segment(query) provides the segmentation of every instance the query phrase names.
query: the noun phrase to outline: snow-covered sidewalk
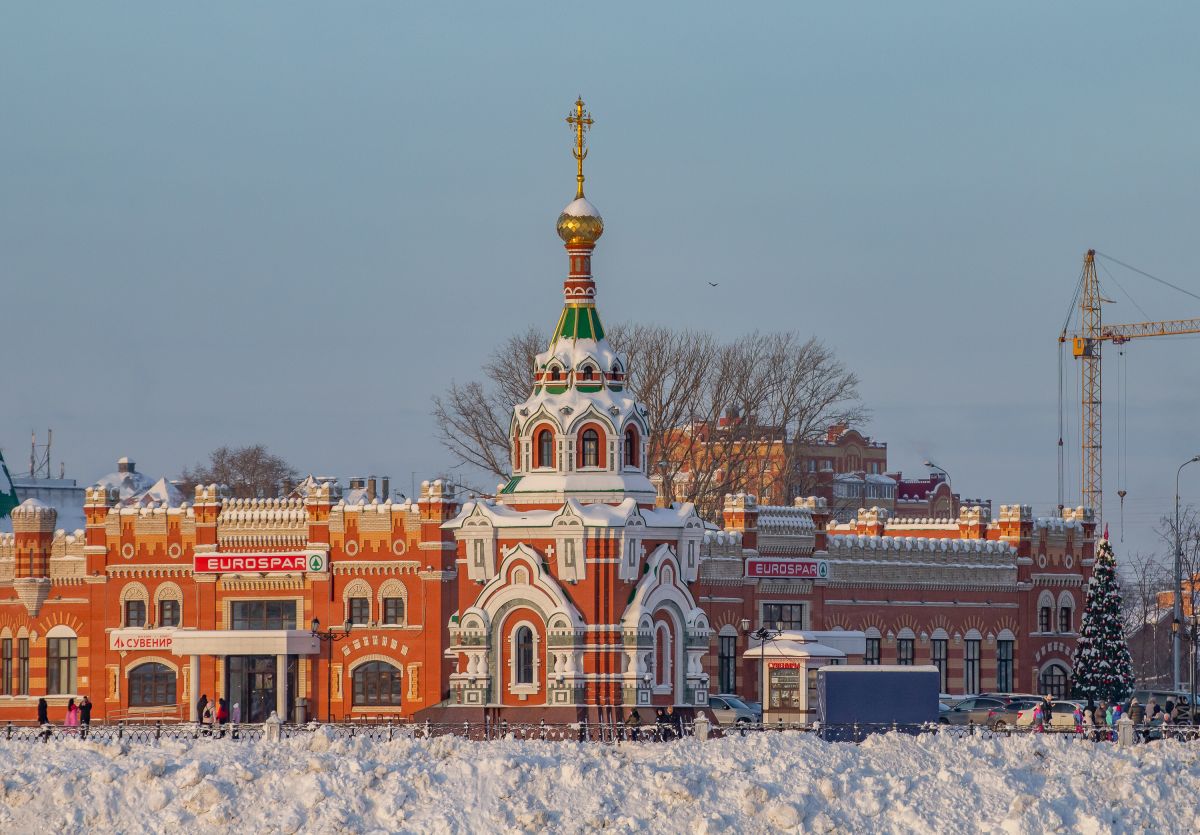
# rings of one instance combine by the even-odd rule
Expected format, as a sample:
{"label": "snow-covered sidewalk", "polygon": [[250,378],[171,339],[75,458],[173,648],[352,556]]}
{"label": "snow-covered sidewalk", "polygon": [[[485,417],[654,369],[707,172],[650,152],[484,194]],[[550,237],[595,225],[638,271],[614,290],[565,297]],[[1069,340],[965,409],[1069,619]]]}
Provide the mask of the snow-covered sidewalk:
{"label": "snow-covered sidewalk", "polygon": [[321,733],[275,744],[236,744],[221,740],[117,746],[75,741],[48,744],[0,742],[0,833],[103,832],[371,832],[809,832],[1194,832],[1200,812],[1200,745],[1165,742],[1125,749],[1048,736],[993,739],[877,736],[860,745],[827,743],[799,734],[753,734],[745,738],[622,745],[505,741],[480,744],[451,737],[381,743],[359,740],[334,741]]}

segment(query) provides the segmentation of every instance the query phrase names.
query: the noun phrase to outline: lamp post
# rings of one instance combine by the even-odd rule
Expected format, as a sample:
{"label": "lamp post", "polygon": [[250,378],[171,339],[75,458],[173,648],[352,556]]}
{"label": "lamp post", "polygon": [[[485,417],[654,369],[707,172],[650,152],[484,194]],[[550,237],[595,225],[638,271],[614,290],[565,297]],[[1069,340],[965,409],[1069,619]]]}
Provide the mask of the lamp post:
{"label": "lamp post", "polygon": [[327,684],[326,693],[327,723],[331,723],[332,695],[332,644],[348,637],[352,631],[353,623],[349,619],[343,624],[341,633],[336,633],[332,627],[324,632],[320,630],[321,625],[318,618],[313,618],[311,622],[311,635],[328,647],[327,654]]}
{"label": "lamp post", "polygon": [[930,460],[923,461],[923,465],[928,468],[942,472],[946,477],[947,483],[952,489],[952,478],[949,472],[940,466]]}
{"label": "lamp post", "polygon": [[1175,489],[1175,536],[1173,614],[1173,633],[1172,654],[1174,689],[1177,693],[1182,689],[1181,668],[1181,644],[1180,627],[1183,622],[1182,597],[1182,546],[1180,524],[1180,478],[1183,467],[1200,460],[1200,455],[1196,455],[1181,464],[1177,469]]}
{"label": "lamp post", "polygon": [[765,647],[768,640],[773,641],[782,634],[782,629],[770,630],[764,626],[754,631],[750,631],[751,621],[747,618],[743,618],[740,623],[744,634],[749,638],[759,639],[760,647],[761,686],[760,692],[763,708],[762,722],[765,726],[767,710],[770,703],[769,698],[767,668],[765,658]]}

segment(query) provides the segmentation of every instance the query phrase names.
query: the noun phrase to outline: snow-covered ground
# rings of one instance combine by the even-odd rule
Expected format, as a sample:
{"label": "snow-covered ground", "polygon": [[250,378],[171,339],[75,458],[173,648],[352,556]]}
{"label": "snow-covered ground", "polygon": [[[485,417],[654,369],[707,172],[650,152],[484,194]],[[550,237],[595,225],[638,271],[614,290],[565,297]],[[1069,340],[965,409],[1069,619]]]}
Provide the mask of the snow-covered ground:
{"label": "snow-covered ground", "polygon": [[271,744],[217,740],[118,747],[89,742],[34,743],[0,742],[0,832],[322,832],[781,832],[1144,832],[1149,833],[1196,832],[1200,800],[1200,746],[1167,741],[1125,750],[1044,735],[992,740],[877,736],[860,745],[832,744],[794,734],[757,734],[744,738],[621,745],[510,741],[479,743],[450,738],[383,742],[333,740],[322,734]]}

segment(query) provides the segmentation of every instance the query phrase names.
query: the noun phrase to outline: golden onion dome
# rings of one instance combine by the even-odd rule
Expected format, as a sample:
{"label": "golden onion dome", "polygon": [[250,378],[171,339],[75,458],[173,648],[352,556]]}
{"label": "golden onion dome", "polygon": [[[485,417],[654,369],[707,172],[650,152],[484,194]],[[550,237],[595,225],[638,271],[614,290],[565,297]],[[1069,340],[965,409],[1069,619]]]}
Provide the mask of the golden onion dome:
{"label": "golden onion dome", "polygon": [[578,197],[563,210],[557,221],[557,233],[567,245],[594,244],[603,233],[604,227],[603,221],[597,209],[585,197]]}

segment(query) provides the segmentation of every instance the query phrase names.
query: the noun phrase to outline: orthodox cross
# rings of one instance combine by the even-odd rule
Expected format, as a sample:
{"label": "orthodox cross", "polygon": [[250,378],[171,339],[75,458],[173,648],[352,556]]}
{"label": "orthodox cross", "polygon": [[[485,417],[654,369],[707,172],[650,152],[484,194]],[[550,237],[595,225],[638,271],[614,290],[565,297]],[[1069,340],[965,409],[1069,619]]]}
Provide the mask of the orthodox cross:
{"label": "orthodox cross", "polygon": [[577,199],[584,197],[583,182],[584,184],[583,162],[587,155],[585,147],[584,134],[594,123],[591,114],[584,109],[584,103],[581,97],[576,100],[574,112],[565,119],[575,132],[575,147],[572,152],[577,162]]}

